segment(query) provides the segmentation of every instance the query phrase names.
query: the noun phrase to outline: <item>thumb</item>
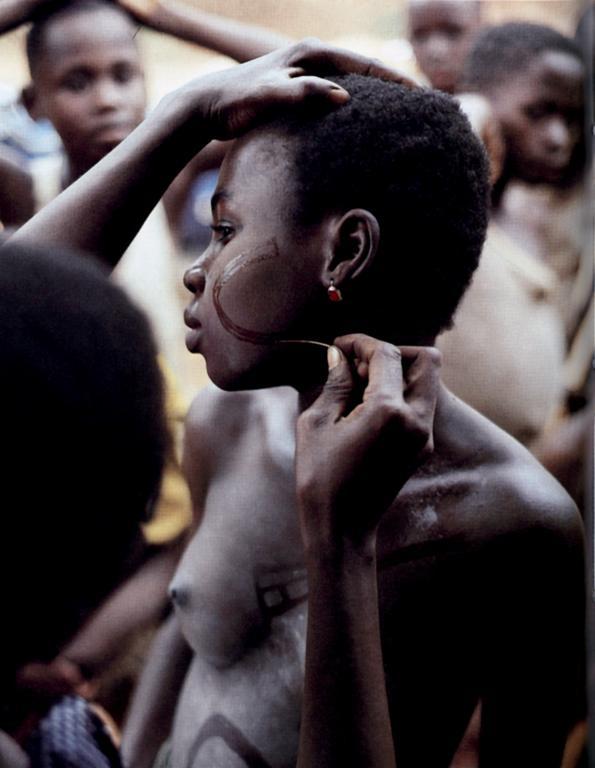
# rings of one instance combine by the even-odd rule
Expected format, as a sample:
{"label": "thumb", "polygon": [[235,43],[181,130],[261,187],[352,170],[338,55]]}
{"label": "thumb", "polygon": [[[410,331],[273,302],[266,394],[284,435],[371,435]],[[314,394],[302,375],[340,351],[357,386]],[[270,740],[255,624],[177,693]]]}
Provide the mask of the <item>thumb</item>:
{"label": "thumb", "polygon": [[327,352],[327,356],[329,371],[328,376],[321,393],[312,405],[310,410],[314,412],[317,417],[337,421],[345,412],[351,397],[353,386],[353,379],[351,370],[346,357],[338,347],[330,346]]}

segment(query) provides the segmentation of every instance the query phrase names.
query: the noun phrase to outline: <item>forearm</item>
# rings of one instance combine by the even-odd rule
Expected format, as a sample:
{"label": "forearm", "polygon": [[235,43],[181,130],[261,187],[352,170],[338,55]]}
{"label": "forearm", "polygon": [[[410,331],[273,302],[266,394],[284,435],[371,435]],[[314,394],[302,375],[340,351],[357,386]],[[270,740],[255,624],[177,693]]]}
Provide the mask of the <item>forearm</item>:
{"label": "forearm", "polygon": [[103,668],[120,653],[122,648],[136,632],[159,622],[162,618],[169,601],[167,590],[168,584],[172,577],[182,549],[180,545],[173,545],[156,554],[110,596],[62,652],[61,655],[95,674]]}
{"label": "forearm", "polygon": [[39,0],[0,0],[0,34],[8,31],[28,21],[35,8],[40,5]]}
{"label": "forearm", "polygon": [[[207,123],[200,124],[200,93],[188,95],[188,103],[184,103],[184,92],[180,91],[162,102],[156,110],[117,147],[35,216],[12,237],[10,242],[19,245],[37,245],[64,247],[94,254],[111,266],[115,265],[171,182],[186,164],[211,138]],[[194,110],[197,116],[189,119],[188,114]]]}
{"label": "forearm", "polygon": [[240,62],[251,60],[291,43],[291,39],[267,29],[205,12],[193,6],[171,0],[160,0],[147,23],[161,31],[166,32],[176,37],[220,53]]}
{"label": "forearm", "polygon": [[341,552],[330,557],[312,556],[307,557],[309,580],[309,609],[305,681],[298,768],[326,768],[349,765],[371,768],[394,768],[395,761],[383,668],[380,636],[375,555],[359,553],[350,547],[343,547]]}

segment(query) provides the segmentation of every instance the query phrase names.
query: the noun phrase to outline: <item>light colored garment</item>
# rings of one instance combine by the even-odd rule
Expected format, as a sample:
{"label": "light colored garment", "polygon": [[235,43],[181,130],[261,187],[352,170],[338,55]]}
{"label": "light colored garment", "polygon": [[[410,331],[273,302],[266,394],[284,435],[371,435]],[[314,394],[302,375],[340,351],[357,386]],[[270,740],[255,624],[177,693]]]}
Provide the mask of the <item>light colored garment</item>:
{"label": "light colored garment", "polygon": [[537,437],[555,415],[563,398],[563,367],[565,348],[563,324],[555,305],[556,277],[550,269],[526,254],[500,229],[492,222],[475,277],[456,314],[453,329],[438,337],[438,346],[444,355],[443,381],[455,394],[525,444]]}
{"label": "light colored garment", "polygon": [[152,212],[120,261],[113,274],[114,280],[125,289],[128,294],[147,315],[153,328],[159,349],[172,372],[183,397],[188,405],[196,394],[208,381],[203,359],[197,355],[191,355],[185,345],[186,328],[183,321],[183,310],[191,295],[183,286],[183,275],[188,266],[187,260],[178,254],[169,229],[163,204],[159,203]]}
{"label": "light colored garment", "polygon": [[189,489],[181,469],[182,445],[185,419],[187,411],[187,404],[176,386],[175,379],[164,359],[160,357],[159,362],[165,385],[165,409],[171,441],[171,450],[168,454],[162,479],[158,501],[150,521],[142,526],[144,538],[151,545],[162,545],[175,540],[189,527],[192,521],[192,508]]}
{"label": "light colored garment", "polygon": [[586,246],[589,241],[592,224],[592,210],[586,186],[580,183],[567,190],[561,190],[549,185],[530,185],[514,180],[506,189],[500,205],[499,220],[519,245],[550,268],[557,276],[555,300],[564,321],[567,337],[571,344],[583,318],[592,294],[593,266],[593,253]]}

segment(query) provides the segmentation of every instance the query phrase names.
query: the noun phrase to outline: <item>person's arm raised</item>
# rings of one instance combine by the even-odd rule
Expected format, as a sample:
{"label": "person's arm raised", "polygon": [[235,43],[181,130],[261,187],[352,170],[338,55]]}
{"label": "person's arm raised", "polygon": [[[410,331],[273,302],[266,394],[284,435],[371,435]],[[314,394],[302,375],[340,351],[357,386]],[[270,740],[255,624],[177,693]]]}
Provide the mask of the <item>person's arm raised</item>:
{"label": "person's arm raised", "polygon": [[[206,48],[240,62],[249,61],[295,42],[289,38],[266,28],[243,22],[221,15],[205,12],[192,3],[175,0],[116,0],[120,5],[142,24],[155,30]],[[179,237],[181,220],[193,185],[198,175],[221,164],[226,150],[226,144],[219,142],[212,142],[205,150],[194,157],[170,185],[163,200],[172,233]]]}
{"label": "person's arm raised", "polygon": [[383,669],[378,604],[376,562],[376,532],[382,516],[421,461],[431,451],[433,422],[439,383],[440,354],[433,348],[400,348],[358,334],[337,339],[329,355],[329,377],[320,397],[298,419],[296,461],[297,498],[309,580],[309,606],[304,697],[302,711],[298,768],[336,768],[346,765],[365,768],[395,768],[395,757]]}
{"label": "person's arm raised", "polygon": [[322,77],[333,73],[350,72],[366,73],[408,83],[401,75],[366,57],[308,40],[229,69],[197,79],[164,98],[152,114],[117,147],[34,217],[10,241],[25,245],[43,244],[70,248],[93,253],[110,265],[115,265],[153,208],[177,174],[210,140],[235,138],[284,110],[316,105],[320,108],[333,109],[350,98],[345,90]]}
{"label": "person's arm raised", "polygon": [[292,42],[290,38],[265,28],[239,21],[224,16],[206,12],[188,3],[175,0],[118,0],[119,4],[127,10],[141,23],[156,30],[209,49],[229,57],[239,62],[247,61],[264,55],[278,48],[286,46]]}
{"label": "person's arm raised", "polygon": [[0,35],[25,23],[31,21],[36,11],[43,8],[44,5],[48,5],[51,0],[0,0]]}

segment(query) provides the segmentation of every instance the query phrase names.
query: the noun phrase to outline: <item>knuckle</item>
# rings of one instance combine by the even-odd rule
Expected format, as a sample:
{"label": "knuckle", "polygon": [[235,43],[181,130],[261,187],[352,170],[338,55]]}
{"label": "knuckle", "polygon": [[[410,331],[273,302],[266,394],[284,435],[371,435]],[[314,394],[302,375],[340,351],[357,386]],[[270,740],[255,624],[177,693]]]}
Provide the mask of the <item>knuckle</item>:
{"label": "knuckle", "polygon": [[350,378],[339,376],[327,379],[324,389],[326,393],[334,399],[338,399],[349,395],[352,389],[352,382]]}
{"label": "knuckle", "polygon": [[373,345],[369,345],[372,353],[388,362],[401,364],[403,356],[401,351],[398,347],[387,342],[374,340]]}
{"label": "knuckle", "polygon": [[442,353],[435,347],[424,347],[420,353],[427,362],[433,367],[440,368],[442,364]]}
{"label": "knuckle", "polygon": [[386,342],[383,342],[380,349],[381,353],[390,359],[399,362],[402,360],[402,355],[401,350],[397,347],[393,345]]}
{"label": "knuckle", "polygon": [[302,97],[306,97],[311,96],[316,94],[320,91],[320,87],[315,83],[311,80],[303,79],[300,82],[300,89]]}
{"label": "knuckle", "polygon": [[313,36],[307,36],[294,45],[294,53],[299,57],[305,57],[319,51],[322,45],[320,39]]}
{"label": "knuckle", "polygon": [[326,413],[314,405],[300,415],[297,421],[297,430],[298,436],[302,436],[308,433],[319,429],[321,425],[325,423],[326,419]]}
{"label": "knuckle", "polygon": [[400,403],[393,397],[388,394],[383,394],[378,396],[376,401],[374,410],[376,417],[380,423],[391,423],[402,420],[404,416]]}

